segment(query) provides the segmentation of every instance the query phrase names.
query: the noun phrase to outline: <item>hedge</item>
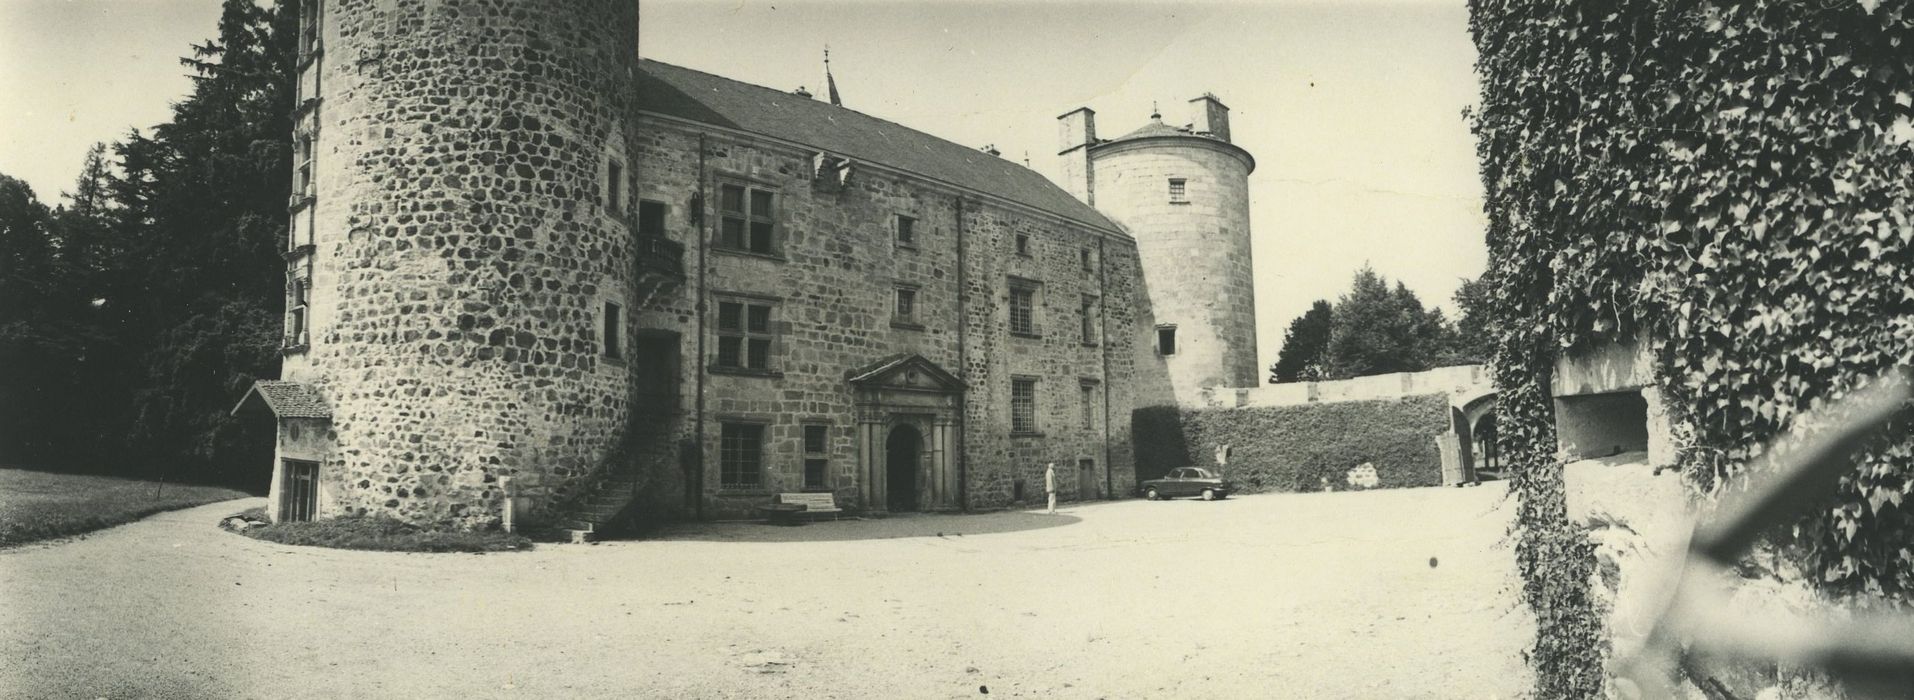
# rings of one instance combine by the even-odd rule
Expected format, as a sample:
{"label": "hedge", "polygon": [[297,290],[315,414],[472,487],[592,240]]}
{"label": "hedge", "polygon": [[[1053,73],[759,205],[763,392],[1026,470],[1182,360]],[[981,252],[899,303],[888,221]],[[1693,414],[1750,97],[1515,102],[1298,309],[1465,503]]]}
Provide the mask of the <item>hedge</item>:
{"label": "hedge", "polygon": [[1226,475],[1245,493],[1322,490],[1325,479],[1337,491],[1346,488],[1346,471],[1367,462],[1376,466],[1381,488],[1441,485],[1441,461],[1436,439],[1448,430],[1450,411],[1448,396],[1434,393],[1394,400],[1353,401],[1292,406],[1186,409],[1162,407],[1141,409],[1132,417],[1140,480],[1158,477],[1172,468],[1189,465],[1213,466],[1216,446],[1226,444],[1233,448]]}

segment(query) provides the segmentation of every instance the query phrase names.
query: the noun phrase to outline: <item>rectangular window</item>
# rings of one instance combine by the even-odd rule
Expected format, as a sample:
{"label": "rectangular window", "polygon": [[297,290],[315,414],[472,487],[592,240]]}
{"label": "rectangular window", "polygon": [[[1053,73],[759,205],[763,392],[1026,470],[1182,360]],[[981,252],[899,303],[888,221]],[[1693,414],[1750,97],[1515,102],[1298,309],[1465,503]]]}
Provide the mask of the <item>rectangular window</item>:
{"label": "rectangular window", "polygon": [[322,0],[306,0],[301,8],[299,58],[303,60],[310,57],[316,46],[320,30],[319,23],[319,11]]}
{"label": "rectangular window", "polygon": [[1083,428],[1088,429],[1095,429],[1097,384],[1090,382],[1084,382],[1080,386],[1081,413]]}
{"label": "rectangular window", "polygon": [[643,236],[660,237],[665,237],[667,206],[661,202],[642,199],[639,203],[638,218],[638,234]]}
{"label": "rectangular window", "polygon": [[762,461],[764,425],[745,423],[722,423],[721,428],[720,463],[721,486],[725,488],[752,488],[762,485]]}
{"label": "rectangular window", "polygon": [[717,366],[721,368],[761,370],[769,370],[769,358],[775,337],[771,320],[772,306],[768,304],[739,301],[719,301],[717,330],[718,340]]}
{"label": "rectangular window", "polygon": [[1157,354],[1166,356],[1175,354],[1177,350],[1176,343],[1176,327],[1172,325],[1157,326]]}
{"label": "rectangular window", "polygon": [[1089,272],[1093,271],[1092,252],[1088,247],[1080,249],[1080,269],[1085,272]]}
{"label": "rectangular window", "polygon": [[308,345],[308,333],[309,280],[301,277],[293,277],[290,282],[288,312],[285,345],[289,347],[303,347]]}
{"label": "rectangular window", "polygon": [[1080,309],[1081,342],[1086,345],[1094,345],[1099,341],[1096,326],[1096,297],[1089,295],[1084,295],[1081,300]]}
{"label": "rectangular window", "polygon": [[826,477],[828,463],[827,448],[827,426],[819,425],[805,425],[804,430],[804,488],[808,490],[819,490],[827,488]]}
{"label": "rectangular window", "polygon": [[1182,178],[1172,178],[1168,180],[1169,194],[1169,202],[1177,204],[1188,203],[1186,185],[1186,180]]}
{"label": "rectangular window", "polygon": [[620,213],[622,205],[624,177],[622,165],[618,160],[614,159],[609,162],[607,172],[606,195],[605,207],[607,211],[614,215]]}
{"label": "rectangular window", "polygon": [[896,244],[902,247],[915,247],[914,227],[915,219],[907,216],[897,215],[895,225]]}
{"label": "rectangular window", "polygon": [[296,194],[302,197],[310,195],[312,179],[313,139],[308,135],[303,135],[298,138],[297,149],[297,155],[298,163],[294,190]]}
{"label": "rectangular window", "polygon": [[719,247],[767,255],[773,254],[773,238],[775,215],[773,194],[769,191],[738,185],[726,184],[720,186],[720,214]]}
{"label": "rectangular window", "polygon": [[900,287],[895,289],[895,299],[894,320],[901,323],[914,324],[916,320],[915,314],[916,288]]}
{"label": "rectangular window", "polygon": [[622,351],[622,308],[620,304],[607,301],[604,306],[604,316],[602,325],[603,337],[603,354],[609,358],[620,358]]}
{"label": "rectangular window", "polygon": [[1028,257],[1030,254],[1030,237],[1026,234],[1017,234],[1015,238],[1015,250],[1018,255]]}
{"label": "rectangular window", "polygon": [[1013,433],[1033,433],[1037,431],[1036,410],[1036,378],[1013,378],[1011,385],[1011,428]]}
{"label": "rectangular window", "polygon": [[1037,326],[1035,313],[1036,307],[1037,286],[1031,283],[1013,280],[1009,290],[1009,329],[1012,334],[1031,336],[1037,335]]}

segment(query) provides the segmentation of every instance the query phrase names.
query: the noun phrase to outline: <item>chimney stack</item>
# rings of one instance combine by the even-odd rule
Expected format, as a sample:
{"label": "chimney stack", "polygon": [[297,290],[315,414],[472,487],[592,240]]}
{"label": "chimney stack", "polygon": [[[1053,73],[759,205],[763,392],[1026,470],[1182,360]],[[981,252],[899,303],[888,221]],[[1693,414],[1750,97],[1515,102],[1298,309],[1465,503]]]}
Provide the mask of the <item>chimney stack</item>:
{"label": "chimney stack", "polygon": [[1094,186],[1089,151],[1097,142],[1094,110],[1084,107],[1059,116],[1061,170],[1064,188],[1074,196],[1087,203],[1094,205]]}
{"label": "chimney stack", "polygon": [[1231,142],[1228,109],[1215,95],[1207,92],[1201,96],[1190,101],[1192,109],[1192,131],[1199,135],[1208,135],[1226,142]]}

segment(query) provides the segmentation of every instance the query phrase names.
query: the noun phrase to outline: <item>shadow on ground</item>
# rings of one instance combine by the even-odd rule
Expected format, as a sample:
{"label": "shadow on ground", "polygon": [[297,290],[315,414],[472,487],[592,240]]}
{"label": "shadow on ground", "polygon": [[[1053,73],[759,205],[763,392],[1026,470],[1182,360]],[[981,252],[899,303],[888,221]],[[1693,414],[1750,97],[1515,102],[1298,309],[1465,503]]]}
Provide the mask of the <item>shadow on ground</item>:
{"label": "shadow on ground", "polygon": [[958,537],[1039,530],[1074,525],[1082,520],[1068,512],[1084,506],[1072,504],[1052,516],[1041,512],[1020,510],[973,514],[910,513],[868,518],[847,517],[836,520],[817,520],[798,526],[775,526],[759,522],[673,523],[663,525],[635,539],[655,541],[776,542],[826,542],[928,537]]}

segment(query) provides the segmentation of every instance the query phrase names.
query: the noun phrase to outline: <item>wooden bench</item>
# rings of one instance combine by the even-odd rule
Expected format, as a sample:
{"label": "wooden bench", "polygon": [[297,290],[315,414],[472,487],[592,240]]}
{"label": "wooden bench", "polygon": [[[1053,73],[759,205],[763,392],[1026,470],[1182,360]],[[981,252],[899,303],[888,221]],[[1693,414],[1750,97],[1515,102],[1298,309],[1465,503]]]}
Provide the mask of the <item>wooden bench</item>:
{"label": "wooden bench", "polygon": [[837,515],[843,512],[835,503],[834,494],[829,492],[802,492],[800,493],[781,493],[776,496],[776,503],[787,505],[801,505],[805,508],[797,514],[801,516],[816,514],[828,515],[835,519]]}

